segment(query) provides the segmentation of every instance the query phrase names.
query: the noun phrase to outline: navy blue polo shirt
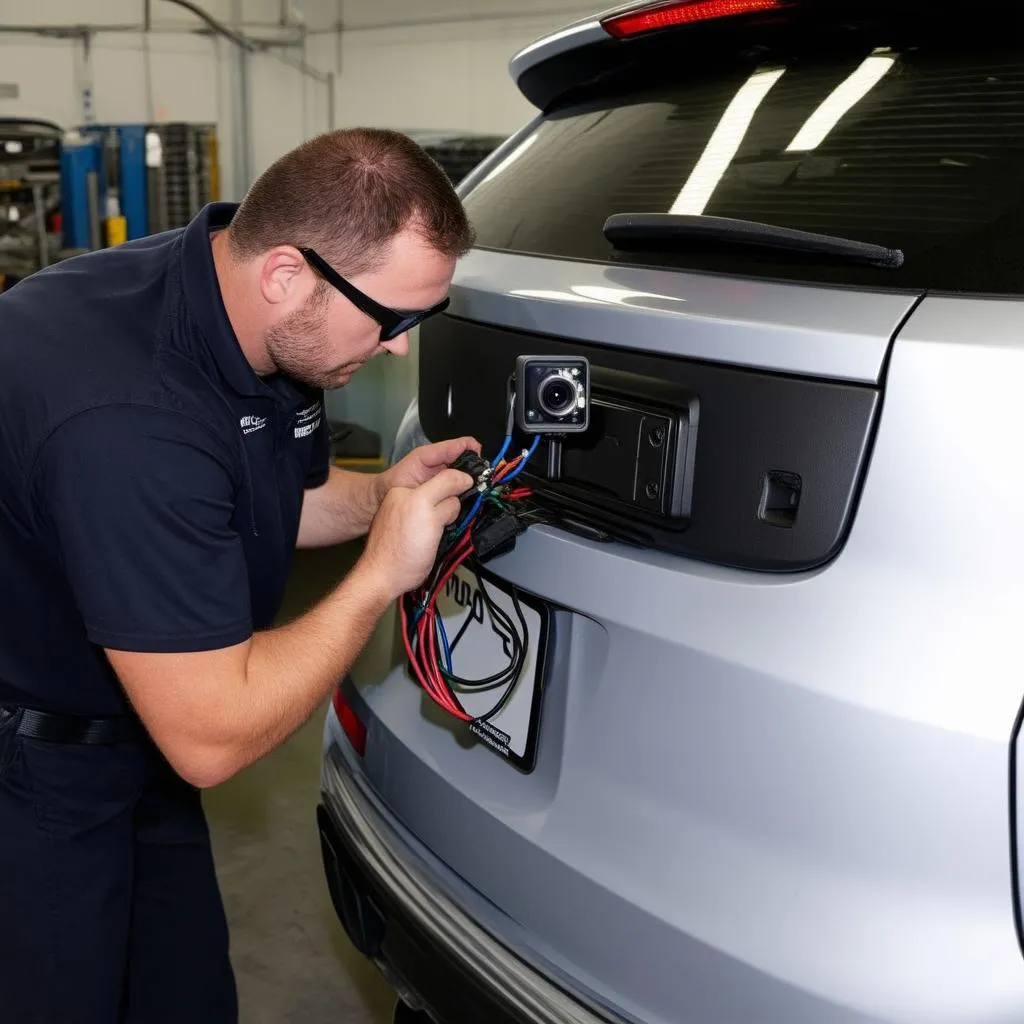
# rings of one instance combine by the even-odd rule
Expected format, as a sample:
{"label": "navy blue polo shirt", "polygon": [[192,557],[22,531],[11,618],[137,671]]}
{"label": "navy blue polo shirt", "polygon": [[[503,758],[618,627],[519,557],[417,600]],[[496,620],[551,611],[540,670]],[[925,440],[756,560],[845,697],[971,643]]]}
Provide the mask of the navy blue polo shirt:
{"label": "navy blue polo shirt", "polygon": [[329,471],[329,445],[322,393],[281,377],[260,378],[250,369],[231,328],[219,294],[209,234],[229,222],[236,206],[213,203],[187,227],[69,260],[31,276],[0,297],[0,703],[92,714],[124,711],[126,702],[102,647],[147,652],[202,651],[236,644],[271,624],[279,606],[296,541],[304,490],[324,483]]}

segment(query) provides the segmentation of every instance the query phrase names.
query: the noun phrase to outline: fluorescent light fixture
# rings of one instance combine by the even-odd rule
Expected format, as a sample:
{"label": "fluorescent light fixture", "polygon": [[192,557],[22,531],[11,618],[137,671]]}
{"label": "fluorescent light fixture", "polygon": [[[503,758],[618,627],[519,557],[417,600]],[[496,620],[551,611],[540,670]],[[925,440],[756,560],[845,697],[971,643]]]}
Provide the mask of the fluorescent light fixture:
{"label": "fluorescent light fixture", "polygon": [[812,150],[818,147],[839,122],[885,75],[894,65],[896,58],[891,55],[873,54],[867,58],[825,98],[804,124],[787,148],[787,152]]}
{"label": "fluorescent light fixture", "polygon": [[699,159],[669,213],[697,215],[702,213],[737,152],[758,108],[776,82],[783,76],[785,68],[755,72],[740,88],[726,109]]}

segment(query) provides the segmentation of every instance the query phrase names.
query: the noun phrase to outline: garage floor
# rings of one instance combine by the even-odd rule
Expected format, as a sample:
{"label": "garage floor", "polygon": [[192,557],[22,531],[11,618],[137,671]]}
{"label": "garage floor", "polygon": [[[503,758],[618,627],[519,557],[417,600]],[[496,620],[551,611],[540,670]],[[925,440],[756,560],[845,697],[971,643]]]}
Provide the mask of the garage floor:
{"label": "garage floor", "polygon": [[[374,967],[351,949],[331,907],[322,870],[314,815],[317,798],[322,714],[318,715],[287,744],[224,785],[208,792],[205,801],[211,825],[218,868],[232,934],[232,956],[238,981],[241,1024],[328,1024],[390,1024],[395,995]],[[338,580],[359,552],[354,545],[327,551],[298,553],[281,618],[299,614]]]}

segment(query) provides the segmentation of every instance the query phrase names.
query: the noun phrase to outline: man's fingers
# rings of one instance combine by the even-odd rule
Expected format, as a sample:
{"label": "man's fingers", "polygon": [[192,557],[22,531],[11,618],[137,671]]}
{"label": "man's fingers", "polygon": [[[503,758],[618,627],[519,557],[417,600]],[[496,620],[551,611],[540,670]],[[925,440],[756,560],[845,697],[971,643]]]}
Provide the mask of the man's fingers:
{"label": "man's fingers", "polygon": [[461,512],[461,503],[457,497],[451,497],[446,499],[438,505],[438,509],[442,514],[444,518],[443,520],[446,525],[451,525],[458,519]]}
{"label": "man's fingers", "polygon": [[442,471],[420,486],[421,491],[429,497],[431,504],[437,506],[449,498],[458,496],[473,486],[475,481],[469,475],[458,470],[448,469]]}
{"label": "man's fingers", "polygon": [[462,437],[443,441],[423,447],[420,453],[421,462],[425,467],[433,468],[449,465],[468,449],[479,455],[481,448],[480,442],[471,437]]}

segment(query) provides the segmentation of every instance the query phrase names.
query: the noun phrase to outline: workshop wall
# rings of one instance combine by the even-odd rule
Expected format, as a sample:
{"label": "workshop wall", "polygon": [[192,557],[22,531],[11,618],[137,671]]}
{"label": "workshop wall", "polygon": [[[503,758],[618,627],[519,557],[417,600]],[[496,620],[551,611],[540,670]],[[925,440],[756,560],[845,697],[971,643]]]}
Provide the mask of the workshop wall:
{"label": "workshop wall", "polygon": [[342,35],[312,35],[309,52],[313,63],[336,72],[337,116],[339,125],[372,123],[395,128],[452,130],[488,133],[511,133],[530,117],[533,109],[521,96],[508,74],[508,61],[518,50],[544,35],[603,7],[601,3],[587,4],[578,0],[433,0],[429,5],[413,0],[346,0],[341,4],[343,31]]}
{"label": "workshop wall", "polygon": [[[247,57],[249,119],[242,119],[243,80],[239,50],[228,41],[195,31],[203,26],[194,15],[166,0],[148,0],[153,32],[141,33],[147,0],[52,0],[32,6],[0,0],[0,82],[18,85],[18,99],[0,99],[0,116],[43,117],[68,127],[85,121],[87,108],[97,122],[199,121],[218,125],[222,198],[239,198],[247,186],[246,165],[254,177],[282,153],[331,125],[329,87],[282,62],[282,56],[334,75],[333,112],[335,126],[376,125],[401,129],[497,135],[512,133],[533,115],[507,73],[510,57],[536,39],[603,6],[579,0],[327,0],[196,0],[213,17],[255,39],[301,39],[301,45]],[[346,388],[328,397],[331,418],[356,422],[380,433],[384,454],[416,383],[415,356],[408,361],[375,360]],[[95,27],[87,56],[81,38],[47,38],[17,29],[48,25],[54,30],[83,24]]]}
{"label": "workshop wall", "polygon": [[[0,82],[18,85],[18,98],[0,99],[0,116],[42,117],[69,127],[86,121],[88,111],[97,122],[200,121],[218,124],[223,198],[237,198],[246,188],[242,147],[247,146],[251,176],[255,176],[284,151],[328,126],[328,87],[278,60],[278,53],[296,62],[305,58],[302,48],[297,46],[249,56],[250,119],[245,127],[241,121],[242,84],[239,49],[229,42],[209,34],[195,34],[202,24],[193,14],[165,0],[151,0],[152,33],[125,30],[144,24],[145,0],[52,0],[36,6],[0,2]],[[281,0],[197,0],[212,16],[259,39],[299,38],[297,23],[281,27]],[[49,27],[55,33],[82,24],[94,28],[87,54],[81,38],[47,38],[24,30],[30,27]],[[324,25],[323,12],[334,9],[334,0],[306,0],[306,7],[319,16],[315,24]]]}
{"label": "workshop wall", "polygon": [[[308,46],[309,61],[336,74],[336,124],[343,126],[370,124],[405,130],[433,130],[459,133],[510,134],[534,114],[508,74],[508,62],[517,51],[542,36],[607,5],[569,0],[430,0],[335,0],[334,12],[320,8],[320,16],[330,20],[313,27]],[[372,360],[347,387],[327,396],[330,417],[359,423],[380,433],[385,456],[407,403],[416,390],[416,338],[409,360]],[[341,21],[343,32],[327,31]]]}
{"label": "workshop wall", "polygon": [[[509,57],[532,40],[595,9],[578,0],[368,0],[198,0],[211,15],[257,39],[302,39],[302,45],[249,57],[250,119],[244,131],[240,116],[242,82],[238,49],[225,40],[195,33],[202,25],[195,15],[167,0],[149,0],[152,33],[127,30],[143,24],[147,0],[47,0],[46,4],[26,5],[0,0],[0,82],[18,85],[18,99],[0,98],[0,116],[39,116],[68,126],[84,122],[89,114],[99,121],[192,120],[218,123],[224,197],[235,198],[246,188],[244,166],[255,176],[290,146],[330,126],[328,86],[281,62],[280,55],[335,74],[334,109],[335,125],[376,124],[400,128],[499,134],[513,131],[532,114],[507,74]],[[56,32],[84,24],[95,28],[87,56],[81,38],[47,38],[23,30],[45,26]]]}

